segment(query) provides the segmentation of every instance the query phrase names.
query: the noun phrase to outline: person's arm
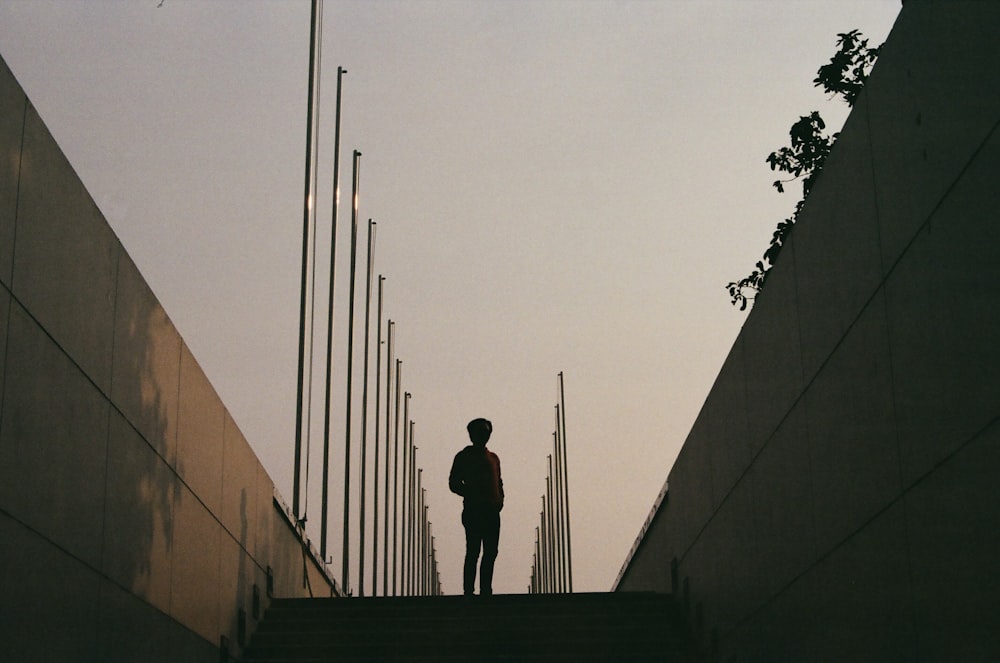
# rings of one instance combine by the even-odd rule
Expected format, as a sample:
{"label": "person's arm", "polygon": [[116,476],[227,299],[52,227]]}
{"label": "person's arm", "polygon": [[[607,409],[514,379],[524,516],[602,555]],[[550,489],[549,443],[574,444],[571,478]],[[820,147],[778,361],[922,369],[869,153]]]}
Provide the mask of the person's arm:
{"label": "person's arm", "polygon": [[504,505],[504,497],[505,497],[502,478],[501,471],[501,467],[500,462],[498,457],[496,457],[497,481],[499,496],[499,509],[502,510]]}
{"label": "person's arm", "polygon": [[460,460],[462,453],[455,456],[449,476],[449,489],[454,493],[464,497],[465,495],[465,485],[463,468]]}

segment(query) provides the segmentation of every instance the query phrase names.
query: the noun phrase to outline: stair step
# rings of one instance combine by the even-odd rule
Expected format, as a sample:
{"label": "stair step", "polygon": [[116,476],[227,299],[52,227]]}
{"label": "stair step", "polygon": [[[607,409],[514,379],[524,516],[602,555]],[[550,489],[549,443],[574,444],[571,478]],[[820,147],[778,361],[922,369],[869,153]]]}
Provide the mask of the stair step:
{"label": "stair step", "polygon": [[320,662],[357,663],[377,661],[442,661],[448,663],[471,661],[547,661],[619,662],[686,661],[689,646],[670,596],[651,594],[616,594],[508,595],[489,597],[443,597],[291,599],[273,601],[242,660],[261,663]]}
{"label": "stair step", "polygon": [[290,658],[250,659],[243,660],[253,660],[257,663],[370,663],[375,660],[383,663],[394,660],[409,663],[560,663],[564,662],[569,663],[670,663],[688,661],[688,654],[683,652],[671,653],[667,652],[642,655],[620,655],[610,656],[585,654],[581,655],[553,656],[549,654],[535,655],[521,655],[513,656],[477,654],[469,656],[452,657],[435,655],[429,656],[410,656],[394,659],[382,659],[365,656],[349,657]]}

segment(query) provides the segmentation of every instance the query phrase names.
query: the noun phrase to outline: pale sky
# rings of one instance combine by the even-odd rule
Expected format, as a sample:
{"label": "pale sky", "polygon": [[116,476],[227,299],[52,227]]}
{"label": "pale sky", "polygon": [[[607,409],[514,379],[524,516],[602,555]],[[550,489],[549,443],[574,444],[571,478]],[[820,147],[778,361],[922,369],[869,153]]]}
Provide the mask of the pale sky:
{"label": "pale sky", "polygon": [[[378,222],[375,273],[385,275],[385,316],[396,322],[396,356],[403,360],[403,389],[412,393],[411,412],[446,593],[461,593],[461,499],[447,491],[447,474],[454,454],[466,444],[465,422],[482,415],[495,423],[490,448],[501,457],[507,497],[494,588],[499,593],[526,592],[552,440],[560,370],[565,376],[575,591],[609,590],[746,316],[730,306],[725,284],[747,274],[764,251],[775,225],[792,211],[800,188],[777,194],[764,157],[787,142],[788,127],[800,116],[818,109],[835,130],[848,110],[812,86],[815,70],[835,52],[836,33],[858,28],[876,44],[884,41],[900,8],[899,0],[560,1],[326,1],[324,7],[319,150],[317,320],[324,323],[329,260],[336,69],[344,69],[337,277],[329,555],[334,576],[340,578],[350,208],[351,152],[361,150],[360,217]],[[0,0],[0,52],[166,310],[288,503],[292,499],[310,1],[108,0]],[[317,331],[308,532],[319,545],[324,330]],[[361,329],[356,336],[353,491],[359,484]],[[352,534],[352,590],[357,586],[358,534]],[[364,586],[371,591],[371,529]],[[356,310],[364,312],[362,273]]]}

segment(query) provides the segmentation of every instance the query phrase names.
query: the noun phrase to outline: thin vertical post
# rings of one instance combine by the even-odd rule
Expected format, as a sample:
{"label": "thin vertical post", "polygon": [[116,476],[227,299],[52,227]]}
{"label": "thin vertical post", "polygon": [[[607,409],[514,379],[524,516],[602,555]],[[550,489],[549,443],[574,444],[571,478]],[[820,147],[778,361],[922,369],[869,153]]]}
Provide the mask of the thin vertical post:
{"label": "thin vertical post", "polygon": [[350,258],[349,319],[348,339],[346,412],[345,457],[344,469],[345,477],[344,482],[343,555],[342,580],[344,591],[349,593],[350,517],[351,422],[353,360],[354,314],[356,275],[356,264],[358,220],[359,168],[361,152],[354,150],[353,157],[352,218]]}
{"label": "thin vertical post", "polygon": [[536,526],[536,533],[533,576],[534,588],[535,593],[540,593],[540,565],[541,549],[540,528]]}
{"label": "thin vertical post", "polygon": [[565,507],[566,545],[568,580],[568,592],[573,593],[572,558],[571,554],[570,515],[568,469],[567,458],[566,415],[563,372],[559,372],[560,410],[562,427],[561,428],[561,435],[564,475]]}
{"label": "thin vertical post", "polygon": [[333,357],[335,272],[336,258],[336,245],[338,225],[340,153],[341,99],[343,73],[348,73],[342,67],[338,67],[337,79],[333,182],[334,198],[331,219],[331,245],[329,279],[327,331],[325,396],[324,411],[324,429],[321,539],[321,558],[326,563],[328,516],[330,429]]}
{"label": "thin vertical post", "polygon": [[403,465],[402,482],[400,489],[400,525],[399,558],[400,594],[406,596],[404,558],[406,547],[406,519],[408,499],[407,490],[409,479],[409,433],[410,429],[409,422],[409,402],[411,395],[407,391],[404,395],[403,438],[402,465]]}
{"label": "thin vertical post", "polygon": [[414,444],[415,439],[413,427],[415,423],[411,422],[411,445],[413,445],[411,458],[413,463],[414,480],[413,489],[413,509],[411,519],[411,531],[410,535],[411,543],[410,554],[411,594],[415,594],[417,590],[416,581],[416,564],[415,566],[417,547],[417,537],[416,528],[419,518],[416,508],[416,501],[418,497],[420,488],[420,481],[422,481],[422,469],[418,469],[416,461],[416,453],[418,449]]}
{"label": "thin vertical post", "polygon": [[552,489],[551,471],[550,476],[546,478],[547,492],[547,500],[549,511],[549,531],[550,569],[552,580],[552,586],[553,592],[559,592],[555,538],[555,524],[554,503]]}
{"label": "thin vertical post", "polygon": [[407,543],[405,562],[407,578],[406,586],[410,596],[413,596],[413,579],[411,569],[411,559],[413,551],[413,527],[415,515],[414,500],[416,495],[415,482],[417,477],[415,456],[418,449],[414,443],[414,423],[411,419],[410,426],[410,434],[409,438],[410,442],[410,477],[408,517],[407,516],[408,526],[406,539]]}
{"label": "thin vertical post", "polygon": [[424,501],[426,496],[425,491],[422,487],[422,477],[418,481],[418,485],[421,486],[418,497],[418,522],[416,548],[417,552],[416,559],[416,595],[423,595],[423,567],[422,560],[424,553],[424,539],[426,519],[425,518],[425,512],[426,506]]}
{"label": "thin vertical post", "polygon": [[421,595],[428,595],[428,563],[429,555],[428,551],[429,529],[428,506],[426,500],[426,489],[424,489],[422,499],[423,503],[422,526],[421,530],[422,534],[421,543],[421,559],[420,563],[421,573]]}
{"label": "thin vertical post", "polygon": [[552,476],[554,523],[554,556],[556,560],[556,583],[558,591],[564,591],[562,580],[562,566],[561,511],[559,493],[560,482],[558,481],[560,460],[558,441],[558,406],[556,406],[556,424],[557,428],[553,433],[553,454],[549,457],[556,460],[550,472]]}
{"label": "thin vertical post", "polygon": [[367,442],[368,412],[370,338],[370,324],[373,266],[373,251],[377,227],[375,222],[369,218],[367,242],[365,310],[365,319],[363,361],[362,408],[360,469],[359,570],[359,596],[365,596],[365,585],[364,580],[365,566],[367,484]]}
{"label": "thin vertical post", "polygon": [[[420,510],[421,506],[419,502],[422,494],[422,469],[416,468],[416,481],[414,485],[414,508],[411,533],[411,548],[410,559],[411,572],[411,590],[414,595],[419,594],[419,585],[418,566],[417,562],[419,555],[420,530],[421,516]],[[414,454],[414,465],[415,463],[415,452]]]}
{"label": "thin vertical post", "polygon": [[418,472],[417,518],[416,519],[417,526],[415,534],[415,581],[414,586],[416,595],[423,595],[422,572],[422,567],[421,560],[423,553],[423,545],[425,521],[424,516],[424,512],[425,506],[424,502],[425,496],[425,491],[422,486],[422,474]]}
{"label": "thin vertical post", "polygon": [[549,553],[547,543],[547,531],[546,508],[545,498],[543,494],[542,499],[541,526],[542,538],[541,540],[543,577],[544,578],[543,589],[544,593],[549,593],[550,589],[549,583],[548,562]]}
{"label": "thin vertical post", "polygon": [[566,576],[566,564],[565,525],[564,510],[565,502],[563,494],[564,482],[564,469],[562,465],[562,453],[560,408],[557,404],[555,408],[556,422],[556,430],[554,434],[554,451],[556,462],[555,489],[557,521],[557,552],[559,584],[562,591],[566,591],[568,587]]}
{"label": "thin vertical post", "polygon": [[429,519],[429,504],[428,506],[428,513],[426,517],[427,521],[426,528],[426,546],[427,550],[425,563],[426,567],[426,593],[433,596],[433,572],[434,550],[434,544],[433,527],[432,523]]}
{"label": "thin vertical post", "polygon": [[388,597],[389,587],[388,577],[389,557],[389,525],[390,511],[389,502],[390,480],[390,467],[389,463],[390,447],[391,391],[391,377],[393,361],[393,321],[389,320],[387,326],[386,371],[386,400],[385,423],[385,465],[384,506],[385,510],[383,540],[383,595]]}
{"label": "thin vertical post", "polygon": [[377,313],[376,364],[376,391],[374,447],[375,451],[373,481],[373,494],[374,498],[373,511],[372,581],[372,596],[377,596],[378,559],[379,509],[380,505],[378,484],[380,461],[380,452],[381,390],[382,325],[383,303],[383,287],[384,277],[380,274],[378,278]]}
{"label": "thin vertical post", "polygon": [[536,593],[540,593],[540,565],[541,551],[540,528],[536,526],[535,556],[535,589]]}
{"label": "thin vertical post", "polygon": [[393,542],[392,565],[392,595],[397,597],[398,555],[398,533],[399,511],[399,437],[401,378],[401,360],[396,359],[395,399],[394,418],[394,459],[393,482]]}
{"label": "thin vertical post", "polygon": [[552,561],[552,573],[554,581],[554,590],[559,592],[557,566],[557,548],[554,535],[555,531],[555,514],[553,494],[553,466],[552,457],[550,454],[547,459],[548,463],[548,475],[546,478],[546,486],[547,502],[549,506],[550,517],[549,522],[549,534],[550,554]]}
{"label": "thin vertical post", "polygon": [[295,446],[294,451],[293,502],[293,512],[297,520],[300,518],[300,507],[302,447],[306,333],[307,325],[307,294],[309,279],[310,245],[315,163],[315,123],[317,75],[316,67],[319,43],[318,32],[320,9],[320,0],[312,0],[311,7],[308,90],[307,94],[306,159],[303,222],[303,242],[300,299],[300,312]]}

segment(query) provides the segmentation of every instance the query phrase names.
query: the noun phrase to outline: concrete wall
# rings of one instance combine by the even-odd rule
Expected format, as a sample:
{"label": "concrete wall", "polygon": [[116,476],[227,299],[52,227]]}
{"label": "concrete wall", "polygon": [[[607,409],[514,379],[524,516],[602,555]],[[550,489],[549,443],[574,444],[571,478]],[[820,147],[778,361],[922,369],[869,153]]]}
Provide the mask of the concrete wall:
{"label": "concrete wall", "polygon": [[1000,333],[1000,85],[1000,3],[908,1],[904,8],[779,261],[725,362],[669,476],[668,489],[615,584],[618,590],[675,591],[707,650],[723,661],[937,661],[1000,660],[1000,575],[995,571],[1000,548]]}
{"label": "concrete wall", "polygon": [[246,637],[254,630],[254,591],[264,608],[268,599],[268,566],[274,596],[330,595],[336,587],[288,517],[270,479],[190,352],[4,63],[0,60],[0,583],[0,659],[14,661],[218,661],[223,637],[234,655],[240,652],[240,610],[244,611]]}

